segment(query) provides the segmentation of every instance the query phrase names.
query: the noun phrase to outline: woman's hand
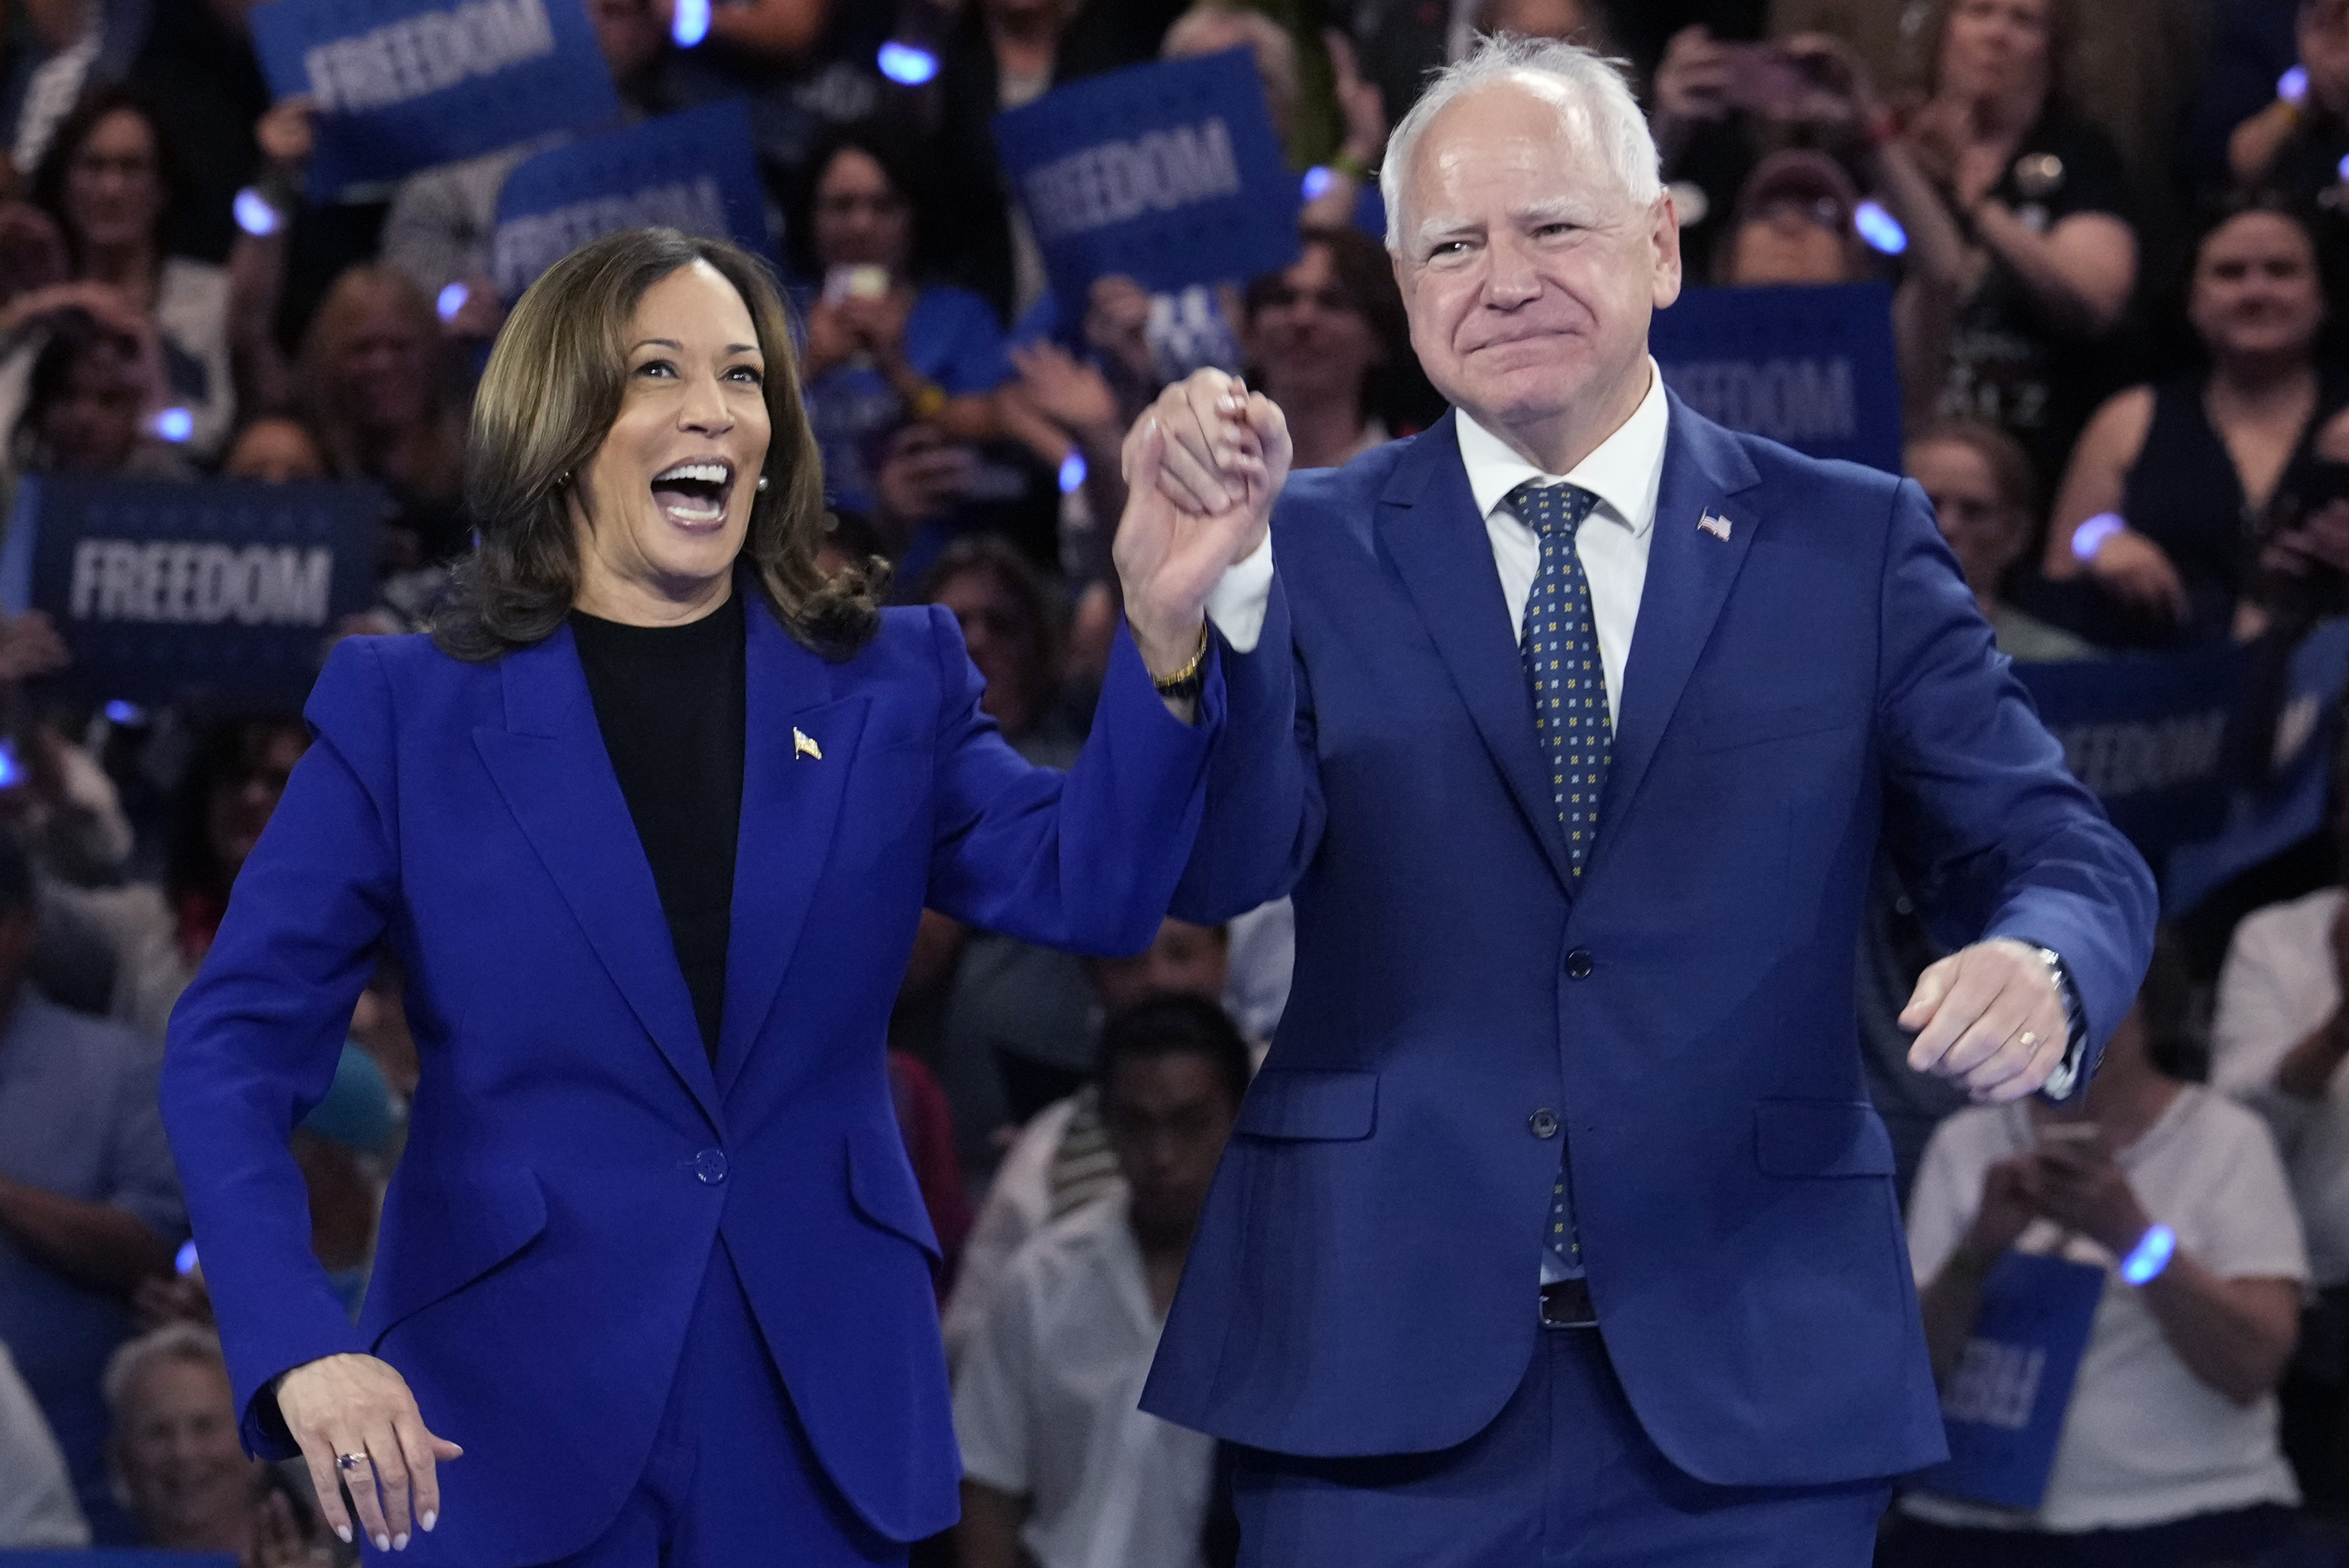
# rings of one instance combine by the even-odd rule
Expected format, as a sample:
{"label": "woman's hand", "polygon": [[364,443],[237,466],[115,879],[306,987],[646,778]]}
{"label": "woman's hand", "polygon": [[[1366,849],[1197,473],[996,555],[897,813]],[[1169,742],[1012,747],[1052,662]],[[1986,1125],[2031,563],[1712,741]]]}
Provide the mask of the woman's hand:
{"label": "woman's hand", "polygon": [[0,685],[54,673],[71,665],[71,653],[46,612],[29,611],[0,626]]}
{"label": "woman's hand", "polygon": [[[392,1366],[369,1355],[332,1355],[295,1367],[278,1377],[275,1391],[279,1411],[306,1460],[325,1520],[347,1543],[353,1539],[352,1523],[337,1488],[347,1484],[361,1526],[378,1551],[406,1549],[412,1522],[428,1532],[437,1525],[439,1506],[436,1465],[462,1456],[461,1447],[429,1432],[409,1387]],[[337,1463],[344,1455],[362,1457],[347,1470]]]}
{"label": "woman's hand", "polygon": [[1333,75],[1333,90],[1345,130],[1340,151],[1367,169],[1375,166],[1386,144],[1390,128],[1381,87],[1361,76],[1353,46],[1342,29],[1324,28],[1323,38]]}
{"label": "woman's hand", "polygon": [[905,357],[904,336],[916,294],[911,287],[900,284],[877,298],[847,297],[836,306],[843,323],[858,346],[870,354],[885,372],[902,365]]}
{"label": "woman's hand", "polygon": [[1153,306],[1151,295],[1132,278],[1112,274],[1096,280],[1089,294],[1083,335],[1088,345],[1124,372],[1133,384],[1146,390],[1154,383],[1156,373],[1146,334]]}
{"label": "woman's hand", "polygon": [[1123,467],[1130,495],[1112,548],[1130,627],[1153,676],[1169,676],[1190,661],[1198,645],[1206,599],[1226,568],[1252,552],[1267,534],[1274,501],[1288,473],[1292,451],[1284,418],[1273,403],[1220,370],[1203,369],[1164,392],[1126,438]]}
{"label": "woman's hand", "polygon": [[1115,393],[1098,369],[1075,358],[1051,341],[1040,339],[1030,345],[1011,345],[1007,353],[1019,377],[1018,387],[1038,411],[1080,439],[1088,432],[1117,424],[1119,409]]}
{"label": "woman's hand", "polygon": [[2142,1238],[2151,1222],[2110,1151],[2100,1141],[2093,1144],[2045,1143],[2036,1151],[2035,1205],[2047,1218],[2095,1241],[2116,1257],[2127,1255]]}
{"label": "woman's hand", "polygon": [[807,342],[801,371],[806,381],[816,380],[852,358],[859,350],[858,339],[837,304],[820,300],[807,312]]}
{"label": "woman's hand", "polygon": [[2184,622],[2189,610],[2188,593],[2173,563],[2157,542],[2134,530],[2125,528],[2106,537],[2087,564],[2088,573],[2111,593],[2137,609],[2173,624]]}
{"label": "woman's hand", "polygon": [[1730,52],[1700,24],[1684,27],[1671,36],[1654,75],[1652,90],[1657,119],[1682,124],[1720,119],[1730,112]]}

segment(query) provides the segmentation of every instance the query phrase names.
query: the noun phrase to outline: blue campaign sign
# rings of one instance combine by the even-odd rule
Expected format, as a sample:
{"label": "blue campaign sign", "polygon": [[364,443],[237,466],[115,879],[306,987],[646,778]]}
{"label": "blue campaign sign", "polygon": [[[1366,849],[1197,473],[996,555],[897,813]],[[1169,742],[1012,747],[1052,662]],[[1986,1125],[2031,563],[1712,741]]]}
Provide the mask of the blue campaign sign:
{"label": "blue campaign sign", "polygon": [[271,0],[249,13],[255,49],[274,96],[309,93],[320,110],[309,180],[312,194],[328,201],[352,187],[384,183],[428,167],[482,154],[556,131],[585,131],[617,122],[620,108],[606,65],[581,0]]}
{"label": "blue campaign sign", "polygon": [[1097,277],[1129,275],[1154,294],[1250,276],[1288,266],[1299,254],[1299,179],[1288,169],[1273,129],[1251,54],[1245,47],[1198,58],[1150,64],[1089,77],[995,118],[998,153],[1041,250],[1053,291],[1061,301],[1081,302]]}
{"label": "blue campaign sign", "polygon": [[2187,913],[2224,882],[2323,827],[2342,725],[2341,695],[2349,676],[2349,620],[2334,620],[2316,625],[2292,653],[2264,779],[2236,791],[2228,803],[2224,823],[2215,836],[2175,847],[2162,872],[2164,915],[2174,920]]}
{"label": "blue campaign sign", "polygon": [[48,614],[73,654],[73,665],[58,677],[91,698],[159,702],[181,700],[296,709],[307,696],[326,639],[337,623],[374,603],[382,494],[368,485],[121,481],[32,476],[22,481],[0,552],[0,606],[14,614],[35,608]]}
{"label": "blue campaign sign", "polygon": [[1901,471],[1901,393],[1893,348],[1890,290],[1881,283],[1816,287],[1684,288],[1675,304],[1653,316],[1649,343],[1668,386],[1695,411],[1730,428],[1775,439],[1813,457],[1848,459],[1896,473]]}
{"label": "blue campaign sign", "polygon": [[2016,664],[2013,672],[2031,695],[2047,728],[2064,747],[2067,767],[2102,802],[2113,821],[2150,860],[2178,844],[2206,837],[2220,829],[2237,779],[2235,733],[2253,656],[2248,647],[2231,646],[2153,657]]}
{"label": "blue campaign sign", "polygon": [[510,303],[555,262],[586,242],[620,229],[657,225],[735,241],[761,253],[771,254],[765,202],[746,108],[740,100],[730,100],[592,137],[539,153],[516,167],[499,194],[491,268],[502,294]]}
{"label": "blue campaign sign", "polygon": [[1943,1391],[1942,1408],[1951,1459],[1909,1478],[1910,1484],[1930,1492],[2020,1509],[2035,1509],[2044,1499],[2064,1418],[2107,1274],[2104,1269],[2048,1256],[2009,1252],[1982,1284],[1981,1313],[1956,1371]]}

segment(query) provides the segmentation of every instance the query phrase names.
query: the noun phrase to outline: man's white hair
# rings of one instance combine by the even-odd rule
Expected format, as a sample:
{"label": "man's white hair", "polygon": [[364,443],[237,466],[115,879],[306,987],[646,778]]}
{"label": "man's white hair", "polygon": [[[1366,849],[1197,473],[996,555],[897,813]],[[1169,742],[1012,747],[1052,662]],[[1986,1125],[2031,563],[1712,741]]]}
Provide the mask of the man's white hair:
{"label": "man's white hair", "polygon": [[1418,142],[1434,119],[1449,105],[1475,91],[1511,80],[1555,102],[1570,139],[1605,162],[1635,208],[1647,208],[1661,192],[1659,154],[1645,118],[1628,84],[1621,64],[1575,43],[1504,35],[1482,38],[1468,56],[1442,70],[1392,132],[1380,172],[1381,192],[1386,211],[1386,244],[1391,252],[1401,253],[1403,213],[1402,186],[1415,158]]}
{"label": "man's white hair", "polygon": [[226,1376],[227,1368],[219,1336],[212,1328],[183,1321],[172,1321],[120,1346],[111,1354],[101,1378],[101,1393],[111,1415],[119,1422],[133,1382],[151,1363],[175,1361],[218,1367]]}

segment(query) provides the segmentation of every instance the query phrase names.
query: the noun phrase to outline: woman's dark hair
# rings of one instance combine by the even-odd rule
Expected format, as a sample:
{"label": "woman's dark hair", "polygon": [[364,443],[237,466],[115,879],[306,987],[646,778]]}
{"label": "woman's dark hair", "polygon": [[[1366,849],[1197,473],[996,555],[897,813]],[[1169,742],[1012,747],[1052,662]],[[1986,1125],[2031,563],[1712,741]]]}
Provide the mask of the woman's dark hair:
{"label": "woman's dark hair", "polygon": [[1195,1054],[1207,1058],[1228,1092],[1235,1109],[1245,1096],[1252,1073],[1249,1050],[1237,1027],[1221,1006],[1203,997],[1171,994],[1142,1002],[1104,1023],[1096,1059],[1096,1080],[1106,1088],[1120,1064],[1180,1053]]}
{"label": "woman's dark hair", "polygon": [[2184,1081],[2200,1081],[2208,1077],[2209,1045],[2202,1029],[2196,989],[2184,949],[2173,929],[2158,927],[2148,966],[2136,1000],[2148,1061],[2162,1075]]}
{"label": "woman's dark hair", "polygon": [[1047,704],[1058,668],[1061,611],[1052,589],[1024,555],[999,535],[980,533],[963,536],[945,547],[915,583],[911,603],[934,604],[951,582],[968,575],[989,576],[1005,593],[1019,603],[1029,624],[1023,655],[1040,684],[1035,695],[1040,708]]}
{"label": "woman's dark hair", "polygon": [[249,714],[216,718],[199,730],[191,758],[171,798],[171,837],[166,851],[165,888],[177,904],[192,895],[224,904],[234,871],[222,861],[212,839],[211,816],[213,795],[222,787],[240,788],[252,778],[275,739],[290,734],[307,746],[310,735],[302,718],[293,714]]}
{"label": "woman's dark hair", "polygon": [[[1328,251],[1337,286],[1370,326],[1382,351],[1381,360],[1366,373],[1359,401],[1365,415],[1376,410],[1381,386],[1412,359],[1408,323],[1390,255],[1378,241],[1352,227],[1306,225],[1299,230],[1300,247],[1320,247]],[[1271,272],[1251,278],[1243,295],[1243,315],[1250,325],[1283,286],[1284,272]]]}
{"label": "woman's dark hair", "polygon": [[[2059,107],[2070,106],[2074,53],[2078,36],[2078,11],[2074,0],[2046,0],[2045,18],[2047,37],[2048,103]],[[1916,33],[1918,54],[1914,58],[1916,76],[1929,95],[1938,91],[1941,55],[1951,19],[1962,0],[1935,0],[1922,26]]]}
{"label": "woman's dark hair", "polygon": [[160,197],[151,239],[158,263],[168,254],[170,228],[185,188],[177,156],[150,100],[139,90],[123,85],[105,85],[88,90],[57,125],[34,174],[31,186],[31,200],[55,221],[65,241],[71,263],[77,273],[87,264],[80,239],[67,215],[65,192],[72,161],[100,122],[119,110],[135,113],[147,124],[153,145]]}
{"label": "woman's dark hair", "polygon": [[837,127],[822,136],[802,165],[803,174],[791,189],[785,217],[784,246],[788,274],[799,280],[821,282],[824,269],[814,250],[815,211],[819,187],[837,158],[846,151],[861,152],[878,164],[890,186],[905,203],[909,227],[906,271],[910,277],[927,276],[938,259],[933,247],[939,242],[929,216],[933,205],[920,160],[900,136],[874,121]]}
{"label": "woman's dark hair", "polygon": [[20,471],[46,471],[56,460],[40,433],[41,422],[51,407],[69,393],[75,371],[88,355],[107,351],[125,357],[136,352],[135,344],[104,327],[86,311],[76,308],[58,312],[46,322],[46,335],[29,372],[25,403],[10,438],[8,449]]}
{"label": "woman's dark hair", "polygon": [[743,556],[790,634],[827,659],[845,660],[862,648],[878,630],[879,613],[864,572],[853,569],[825,580],[815,563],[826,531],[820,456],[802,406],[791,334],[779,290],[767,264],[730,242],[648,228],[618,232],[591,242],[560,261],[525,291],[498,336],[476,395],[464,497],[478,531],[478,546],[456,568],[450,600],[431,625],[437,645],[458,658],[482,662],[547,637],[563,623],[577,593],[580,567],[569,508],[573,473],[587,467],[605,439],[622,404],[629,325],[638,303],[653,284],[694,263],[707,263],[735,288],[750,313],[766,369],[763,390],[771,432],[762,471],[769,488],[753,495]]}

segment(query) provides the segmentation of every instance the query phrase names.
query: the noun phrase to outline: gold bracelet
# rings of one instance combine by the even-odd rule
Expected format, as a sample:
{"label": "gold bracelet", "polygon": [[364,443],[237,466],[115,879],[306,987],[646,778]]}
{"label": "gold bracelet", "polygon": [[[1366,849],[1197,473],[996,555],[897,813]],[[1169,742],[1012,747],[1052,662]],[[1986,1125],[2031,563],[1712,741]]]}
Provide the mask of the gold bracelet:
{"label": "gold bracelet", "polygon": [[946,408],[950,397],[936,381],[924,380],[909,400],[910,410],[916,420],[926,421],[934,419]]}
{"label": "gold bracelet", "polygon": [[1209,633],[1203,618],[1198,645],[1190,659],[1174,674],[1163,678],[1153,676],[1153,686],[1163,696],[1177,697],[1195,696],[1202,684],[1201,672],[1209,646]]}

